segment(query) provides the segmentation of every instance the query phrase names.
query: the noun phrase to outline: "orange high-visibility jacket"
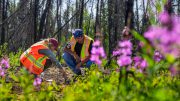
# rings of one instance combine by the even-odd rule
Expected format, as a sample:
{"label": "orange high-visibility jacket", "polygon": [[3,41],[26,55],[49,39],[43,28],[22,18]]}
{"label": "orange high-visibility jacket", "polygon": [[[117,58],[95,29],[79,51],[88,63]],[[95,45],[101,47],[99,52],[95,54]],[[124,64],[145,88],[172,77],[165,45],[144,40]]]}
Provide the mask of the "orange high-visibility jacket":
{"label": "orange high-visibility jacket", "polygon": [[40,54],[39,55],[38,50],[43,49],[49,49],[47,45],[47,42],[44,40],[45,41],[41,41],[34,44],[27,50],[22,54],[20,58],[20,62],[22,63],[24,67],[32,73],[38,75],[42,73],[44,68],[44,66],[46,62],[46,60],[48,57],[42,54]]}
{"label": "orange high-visibility jacket", "polygon": [[[80,57],[81,57],[81,61],[83,61],[86,57],[90,55],[88,49],[89,51],[89,46],[92,39],[92,41],[94,40],[86,35],[84,35],[85,37],[84,41],[81,52]],[[74,36],[72,36],[70,41],[71,45],[71,51],[75,52],[73,51],[76,51],[74,49],[76,44],[76,40],[75,40]]]}

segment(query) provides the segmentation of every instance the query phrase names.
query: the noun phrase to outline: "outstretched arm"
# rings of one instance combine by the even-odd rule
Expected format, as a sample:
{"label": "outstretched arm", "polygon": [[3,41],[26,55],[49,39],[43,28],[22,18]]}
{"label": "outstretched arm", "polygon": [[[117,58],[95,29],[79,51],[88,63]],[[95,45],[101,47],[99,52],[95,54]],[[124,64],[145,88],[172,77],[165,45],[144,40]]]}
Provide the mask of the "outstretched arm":
{"label": "outstretched arm", "polygon": [[51,50],[47,49],[40,49],[38,52],[41,54],[46,55],[58,68],[62,68],[62,66],[58,60],[56,58],[54,54]]}
{"label": "outstretched arm", "polygon": [[51,50],[47,49],[42,49],[38,51],[40,52],[39,53],[47,56],[56,66],[62,70],[63,76],[65,79],[66,80],[67,78],[68,80],[67,75],[65,71],[62,67],[62,66],[58,60],[56,58],[54,54]]}

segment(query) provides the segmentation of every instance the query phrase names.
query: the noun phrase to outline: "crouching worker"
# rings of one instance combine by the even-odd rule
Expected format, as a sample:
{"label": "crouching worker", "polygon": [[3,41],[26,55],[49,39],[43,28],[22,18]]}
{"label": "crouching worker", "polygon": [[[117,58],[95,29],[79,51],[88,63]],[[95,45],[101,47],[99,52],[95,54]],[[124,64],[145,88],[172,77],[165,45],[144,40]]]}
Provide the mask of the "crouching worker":
{"label": "crouching worker", "polygon": [[80,29],[74,29],[76,30],[72,33],[73,35],[70,40],[70,41],[66,46],[64,49],[63,59],[64,59],[66,63],[75,74],[80,75],[81,75],[81,71],[80,68],[84,65],[89,68],[92,64],[93,63],[90,59],[91,51],[92,47],[93,39],[89,37],[86,35],[84,35],[82,30]]}
{"label": "crouching worker", "polygon": [[62,69],[63,74],[66,79],[66,74],[58,60],[56,58],[53,52],[53,51],[57,51],[58,47],[58,41],[54,38],[48,38],[50,39],[46,39],[41,41],[34,44],[21,55],[20,59],[21,65],[23,65],[26,69],[27,70],[31,73],[35,75],[35,77],[39,75],[53,63],[59,68]]}

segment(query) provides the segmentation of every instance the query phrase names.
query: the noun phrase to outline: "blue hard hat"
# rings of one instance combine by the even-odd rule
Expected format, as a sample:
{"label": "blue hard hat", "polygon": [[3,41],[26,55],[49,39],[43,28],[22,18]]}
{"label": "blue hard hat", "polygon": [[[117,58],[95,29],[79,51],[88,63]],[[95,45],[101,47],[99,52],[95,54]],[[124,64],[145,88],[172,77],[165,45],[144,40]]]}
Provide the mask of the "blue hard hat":
{"label": "blue hard hat", "polygon": [[83,36],[83,33],[82,29],[75,29],[73,33],[72,33],[75,38]]}

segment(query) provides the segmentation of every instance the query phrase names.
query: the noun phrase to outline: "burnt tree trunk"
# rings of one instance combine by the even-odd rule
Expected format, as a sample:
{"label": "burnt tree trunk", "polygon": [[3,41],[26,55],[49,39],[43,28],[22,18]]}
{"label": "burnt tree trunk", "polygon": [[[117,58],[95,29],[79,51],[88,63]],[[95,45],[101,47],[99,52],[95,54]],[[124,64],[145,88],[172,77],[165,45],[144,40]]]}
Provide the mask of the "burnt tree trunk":
{"label": "burnt tree trunk", "polygon": [[6,17],[5,12],[6,14],[6,4],[5,0],[3,0],[2,3],[2,20],[1,20],[3,24],[2,23],[1,34],[1,45],[5,43],[5,24],[3,22],[5,21]]}
{"label": "burnt tree trunk", "polygon": [[107,20],[106,15],[107,17],[106,13],[105,2],[105,0],[101,0],[100,4],[101,2],[100,7],[100,17],[101,27],[102,39],[103,47],[106,47],[103,49],[107,50],[106,46],[107,48],[108,46],[105,41],[107,37],[108,37],[106,33],[107,31]]}
{"label": "burnt tree trunk", "polygon": [[115,40],[115,44],[117,44],[118,39],[121,39],[122,33],[121,33],[124,28],[125,22],[124,23],[125,19],[125,4],[124,0],[120,1],[121,0],[115,0],[117,1],[113,3],[116,3],[114,4],[115,6],[114,10],[115,8],[114,13],[114,29],[115,27],[114,31],[115,29],[115,34],[114,38]]}
{"label": "burnt tree trunk", "polygon": [[180,0],[178,0],[178,9],[177,10],[179,16],[180,14]]}
{"label": "burnt tree trunk", "polygon": [[[143,0],[143,14],[142,25],[140,33],[144,34],[142,33],[146,32],[144,31],[147,30],[147,29],[150,24],[149,18],[147,14],[147,10],[146,12],[147,8],[146,6],[145,8],[145,1]],[[150,4],[149,3],[149,1],[148,1],[146,5]]]}
{"label": "burnt tree trunk", "polygon": [[126,8],[125,21],[125,26],[127,26],[131,29],[135,28],[134,27],[134,22],[133,18],[134,14],[133,12],[134,0],[127,0],[126,3]]}
{"label": "burnt tree trunk", "polygon": [[[94,31],[95,30],[94,32],[96,33],[100,33],[100,23],[99,10],[99,1],[101,0],[97,0],[96,12],[96,16],[95,27]],[[96,35],[95,34],[95,36],[96,36]]]}
{"label": "burnt tree trunk", "polygon": [[70,8],[70,0],[68,0],[67,3],[66,7],[67,6],[65,13],[64,11],[64,19],[65,23],[67,23],[65,27],[65,32],[64,30],[65,35],[65,39],[67,42],[68,38],[69,34],[68,35],[69,31],[69,22]]}
{"label": "burnt tree trunk", "polygon": [[167,2],[164,7],[164,8],[170,15],[173,11],[172,4],[172,0],[167,0]]}
{"label": "burnt tree trunk", "polygon": [[[57,0],[57,10],[56,14],[57,18],[57,26],[58,28],[56,29],[60,29],[61,25],[61,12],[62,0]],[[61,29],[58,34],[58,40],[60,43],[61,37]]]}
{"label": "burnt tree trunk", "polygon": [[110,58],[110,54],[111,54],[115,46],[116,45],[112,43],[114,43],[114,25],[113,21],[114,17],[114,4],[113,0],[108,0],[108,26],[109,30],[108,28],[109,38],[109,51],[108,58]]}
{"label": "burnt tree trunk", "polygon": [[53,0],[47,0],[46,7],[41,17],[39,29],[39,31],[38,35],[39,33],[37,41],[38,40],[40,40],[43,36],[43,31],[45,23],[45,21],[47,17],[48,9],[49,11],[52,1]]}
{"label": "burnt tree trunk", "polygon": [[80,14],[79,24],[79,28],[82,29],[83,27],[83,16],[84,12],[83,14],[84,10],[84,0],[81,0],[81,7],[80,5],[81,9]]}
{"label": "burnt tree trunk", "polygon": [[[79,28],[79,13],[78,13],[75,18],[76,23],[75,26],[77,28]],[[76,0],[76,6],[75,11],[78,11],[79,9],[79,2],[78,1],[80,0]]]}
{"label": "burnt tree trunk", "polygon": [[[136,0],[136,29],[139,33],[140,32],[139,27],[139,11],[138,6],[139,8],[138,4],[138,0]],[[145,9],[142,10],[144,11]],[[144,8],[144,6],[142,7]],[[143,1],[144,3],[144,0]]]}
{"label": "burnt tree trunk", "polygon": [[90,26],[91,28],[91,20],[93,17],[93,9],[94,3],[93,5],[94,0],[92,0],[92,3],[90,11],[91,10],[89,17],[90,16],[89,18],[87,30],[86,28],[86,34],[88,35],[90,31],[91,34]]}
{"label": "burnt tree trunk", "polygon": [[38,38],[37,28],[38,24],[37,23],[38,19],[39,7],[39,0],[34,0],[35,4],[34,5],[34,42],[37,42],[38,41],[37,36]]}

